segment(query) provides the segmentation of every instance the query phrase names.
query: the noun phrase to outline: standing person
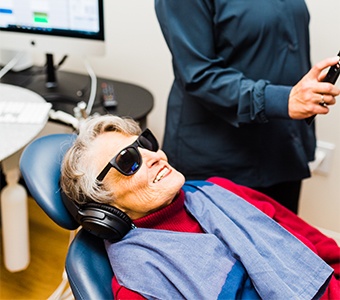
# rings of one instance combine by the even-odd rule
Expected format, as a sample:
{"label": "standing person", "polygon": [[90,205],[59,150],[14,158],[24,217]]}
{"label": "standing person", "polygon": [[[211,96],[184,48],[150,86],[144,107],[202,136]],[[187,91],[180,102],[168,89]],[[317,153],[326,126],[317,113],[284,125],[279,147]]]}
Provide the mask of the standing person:
{"label": "standing person", "polygon": [[322,83],[323,69],[336,63],[337,58],[331,58],[318,63],[311,70],[309,38],[309,14],[304,0],[271,1],[195,0],[178,1],[174,0],[155,0],[155,7],[158,20],[173,59],[174,80],[168,100],[166,123],[163,149],[169,156],[169,162],[189,179],[204,179],[215,175],[228,178],[235,182],[258,190],[274,198],[292,211],[297,213],[301,181],[310,176],[308,162],[313,160],[316,144],[314,125],[309,126],[304,119],[315,114],[327,114],[330,108],[319,105],[323,100],[329,105],[335,104],[335,96],[339,94],[339,89],[328,83]]}

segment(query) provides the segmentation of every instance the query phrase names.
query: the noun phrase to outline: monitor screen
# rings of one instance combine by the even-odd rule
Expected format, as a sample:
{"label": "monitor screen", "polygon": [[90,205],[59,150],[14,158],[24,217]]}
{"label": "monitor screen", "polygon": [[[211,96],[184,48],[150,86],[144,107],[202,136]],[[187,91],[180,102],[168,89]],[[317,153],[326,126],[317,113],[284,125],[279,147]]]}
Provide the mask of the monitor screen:
{"label": "monitor screen", "polygon": [[5,49],[17,51],[40,51],[53,54],[59,53],[62,54],[99,55],[104,54],[105,50],[104,45],[104,31],[103,0],[2,0],[0,3],[0,49]]}

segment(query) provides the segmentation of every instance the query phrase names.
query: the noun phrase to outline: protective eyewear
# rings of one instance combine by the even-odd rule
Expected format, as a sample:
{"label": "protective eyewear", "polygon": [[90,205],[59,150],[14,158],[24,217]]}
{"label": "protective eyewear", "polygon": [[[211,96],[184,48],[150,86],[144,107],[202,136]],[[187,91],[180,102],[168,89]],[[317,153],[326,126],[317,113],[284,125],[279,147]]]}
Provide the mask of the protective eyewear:
{"label": "protective eyewear", "polygon": [[142,163],[142,157],[138,149],[140,147],[154,152],[158,151],[159,147],[157,140],[149,129],[145,129],[139,136],[135,142],[121,150],[118,154],[114,156],[97,177],[97,181],[102,181],[105,177],[111,168],[115,168],[117,170],[122,174],[126,176],[132,175],[136,173],[140,167]]}

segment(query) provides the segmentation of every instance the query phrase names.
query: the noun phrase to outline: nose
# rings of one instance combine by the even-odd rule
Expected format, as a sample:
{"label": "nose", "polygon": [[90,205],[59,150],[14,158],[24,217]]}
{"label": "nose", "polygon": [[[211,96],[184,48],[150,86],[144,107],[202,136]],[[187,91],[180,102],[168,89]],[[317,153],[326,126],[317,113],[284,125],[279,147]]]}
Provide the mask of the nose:
{"label": "nose", "polygon": [[149,167],[150,167],[155,164],[162,160],[168,161],[166,154],[161,150],[156,151],[156,152],[141,148],[139,148],[139,150],[142,156],[143,162]]}

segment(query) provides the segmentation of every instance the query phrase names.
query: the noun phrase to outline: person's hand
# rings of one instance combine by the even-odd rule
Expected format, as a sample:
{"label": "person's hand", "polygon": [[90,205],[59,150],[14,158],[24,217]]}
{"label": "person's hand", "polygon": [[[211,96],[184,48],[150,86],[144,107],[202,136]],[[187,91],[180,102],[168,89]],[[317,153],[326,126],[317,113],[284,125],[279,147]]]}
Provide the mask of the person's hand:
{"label": "person's hand", "polygon": [[304,119],[317,114],[327,114],[329,111],[328,105],[334,105],[336,101],[335,97],[340,94],[340,89],[331,83],[322,82],[327,73],[322,71],[326,68],[336,64],[340,57],[333,57],[321,61],[311,68],[311,69],[291,90],[288,103],[288,110],[289,116],[293,119]]}

